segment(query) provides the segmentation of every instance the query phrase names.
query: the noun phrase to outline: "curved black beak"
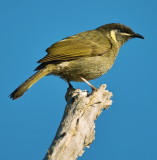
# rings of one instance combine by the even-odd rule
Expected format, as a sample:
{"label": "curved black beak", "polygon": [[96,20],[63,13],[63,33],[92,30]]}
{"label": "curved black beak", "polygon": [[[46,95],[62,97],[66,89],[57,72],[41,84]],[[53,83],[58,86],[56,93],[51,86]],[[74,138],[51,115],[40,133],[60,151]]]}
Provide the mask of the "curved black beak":
{"label": "curved black beak", "polygon": [[135,34],[131,36],[134,38],[138,38],[143,39],[145,38],[141,35],[137,33],[136,32]]}

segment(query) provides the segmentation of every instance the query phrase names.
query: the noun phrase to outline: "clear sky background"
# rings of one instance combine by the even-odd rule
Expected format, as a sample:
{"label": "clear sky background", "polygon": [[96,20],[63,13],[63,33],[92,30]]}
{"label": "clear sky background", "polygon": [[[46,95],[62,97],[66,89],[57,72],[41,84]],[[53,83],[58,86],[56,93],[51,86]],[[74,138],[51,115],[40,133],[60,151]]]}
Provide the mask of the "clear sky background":
{"label": "clear sky background", "polygon": [[[122,47],[113,68],[105,75],[90,82],[97,87],[102,84],[107,84],[107,89],[113,93],[113,105],[107,110],[103,112],[96,122],[96,139],[79,160],[140,160],[157,160],[157,53],[156,49],[157,45],[157,13],[156,9],[157,3],[155,0],[133,0],[129,1],[123,0],[108,0],[78,0],[80,1],[68,0],[64,1],[58,0],[6,0],[0,2],[0,55],[1,59],[0,66],[1,70],[0,87],[0,160],[42,160],[55,134],[63,114],[65,106],[65,101],[64,96],[68,85],[62,80],[57,77],[51,76],[45,77],[36,84],[21,98],[15,101],[10,100],[8,95],[25,80],[34,73],[34,68],[37,67],[37,61],[41,58],[46,55],[45,49],[57,41],[63,38],[83,31],[90,30],[107,23],[118,22],[129,26],[136,32],[144,36],[146,40],[138,39],[131,40]],[[73,82],[74,87],[84,89],[91,90],[85,83],[79,83]]]}

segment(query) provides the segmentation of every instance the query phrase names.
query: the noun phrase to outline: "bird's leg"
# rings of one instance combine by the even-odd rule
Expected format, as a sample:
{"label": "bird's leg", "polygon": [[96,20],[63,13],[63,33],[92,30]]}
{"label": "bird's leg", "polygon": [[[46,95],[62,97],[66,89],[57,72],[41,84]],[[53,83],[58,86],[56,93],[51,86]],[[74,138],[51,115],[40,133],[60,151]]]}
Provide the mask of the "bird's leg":
{"label": "bird's leg", "polygon": [[96,88],[90,83],[85,79],[83,77],[79,77],[92,88],[92,91],[96,91],[98,89]]}
{"label": "bird's leg", "polygon": [[70,81],[67,81],[67,82],[69,86],[69,88],[73,88],[72,83],[71,85]]}
{"label": "bird's leg", "polygon": [[[67,89],[67,91],[65,95],[65,100],[68,101],[69,99],[69,97],[71,97],[73,93],[75,90],[71,84],[70,81],[67,80],[67,82],[69,86]],[[71,99],[72,98],[70,98],[70,99]]]}

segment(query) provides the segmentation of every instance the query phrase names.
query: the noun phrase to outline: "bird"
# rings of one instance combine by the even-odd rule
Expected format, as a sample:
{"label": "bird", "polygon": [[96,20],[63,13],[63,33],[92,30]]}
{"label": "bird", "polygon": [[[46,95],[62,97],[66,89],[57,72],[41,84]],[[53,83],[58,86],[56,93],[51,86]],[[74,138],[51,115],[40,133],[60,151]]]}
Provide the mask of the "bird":
{"label": "bird", "polygon": [[110,23],[101,26],[93,30],[90,30],[73,35],[65,38],[53,44],[48,48],[46,49],[47,55],[43,58],[38,61],[39,65],[35,70],[37,72],[29,78],[10,94],[10,98],[14,100],[22,96],[32,85],[45,76],[49,75],[53,75],[58,76],[64,80],[68,82],[69,86],[72,86],[70,82],[72,81],[81,82],[86,82],[93,90],[97,89],[88,81],[94,79],[95,79],[101,76],[107,72],[113,65],[118,54],[119,50],[124,43],[133,38],[137,38],[144,39],[143,35],[136,33],[129,27],[125,25],[118,23]]}

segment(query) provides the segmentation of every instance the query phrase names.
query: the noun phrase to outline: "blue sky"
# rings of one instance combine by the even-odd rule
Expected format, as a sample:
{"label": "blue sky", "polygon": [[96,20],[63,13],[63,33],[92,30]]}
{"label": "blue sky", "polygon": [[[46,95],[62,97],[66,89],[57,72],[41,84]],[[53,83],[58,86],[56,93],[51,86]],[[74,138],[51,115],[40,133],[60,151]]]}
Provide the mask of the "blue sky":
{"label": "blue sky", "polygon": [[[137,1],[133,0],[129,2],[123,0],[115,1],[95,0],[97,1],[85,0],[74,1],[70,0],[65,1],[55,0],[13,0],[0,1],[0,17],[1,21],[0,32],[1,71],[0,86],[0,145],[0,159],[8,160],[13,159],[33,160],[37,159],[39,160],[43,158],[55,134],[63,113],[65,105],[65,101],[64,96],[68,85],[62,80],[57,77],[51,76],[45,77],[36,84],[21,98],[15,101],[10,100],[8,96],[14,89],[34,73],[33,70],[37,65],[37,61],[46,55],[45,49],[57,41],[65,37],[84,31],[94,29],[99,26],[107,23],[118,22],[129,26],[136,32],[144,36],[146,40],[134,39],[125,44],[121,49],[113,68],[106,75],[90,82],[97,87],[105,83],[109,91],[113,92],[113,105],[107,110],[103,112],[96,122],[96,139],[90,147],[79,160],[93,160],[97,159],[120,160],[157,160],[157,99],[157,70],[157,57],[156,48],[157,22],[156,18],[157,14],[156,8],[157,4],[156,0],[146,1]],[[90,90],[89,86],[83,83],[79,83],[73,82],[74,87],[84,89]]]}

